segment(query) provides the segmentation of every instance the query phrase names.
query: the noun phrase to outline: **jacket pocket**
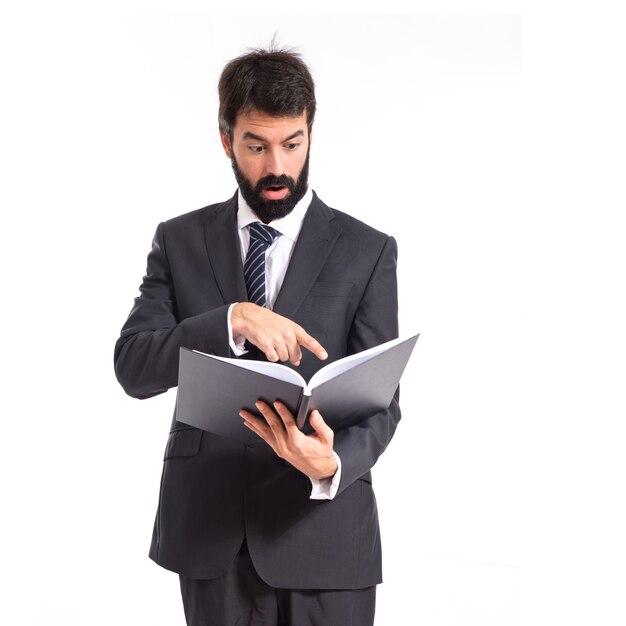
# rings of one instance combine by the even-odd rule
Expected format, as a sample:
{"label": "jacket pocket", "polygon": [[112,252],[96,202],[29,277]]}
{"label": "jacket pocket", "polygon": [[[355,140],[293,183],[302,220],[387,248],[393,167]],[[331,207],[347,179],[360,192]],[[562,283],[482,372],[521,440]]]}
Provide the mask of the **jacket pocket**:
{"label": "jacket pocket", "polygon": [[164,456],[164,461],[171,458],[180,457],[188,457],[197,455],[200,449],[201,442],[203,431],[192,427],[176,429],[170,432]]}
{"label": "jacket pocket", "polygon": [[350,295],[354,286],[353,283],[331,282],[317,282],[312,285],[309,295],[317,297],[346,297]]}

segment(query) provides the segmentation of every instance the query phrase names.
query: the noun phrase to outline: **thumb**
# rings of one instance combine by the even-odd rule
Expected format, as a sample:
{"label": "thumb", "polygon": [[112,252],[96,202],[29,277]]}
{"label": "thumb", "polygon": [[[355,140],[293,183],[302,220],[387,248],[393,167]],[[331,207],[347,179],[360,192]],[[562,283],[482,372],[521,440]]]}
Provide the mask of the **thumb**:
{"label": "thumb", "polygon": [[332,442],[334,437],[334,432],[326,423],[319,412],[320,411],[314,410],[310,413],[309,421],[314,430],[320,437],[323,441],[328,442]]}

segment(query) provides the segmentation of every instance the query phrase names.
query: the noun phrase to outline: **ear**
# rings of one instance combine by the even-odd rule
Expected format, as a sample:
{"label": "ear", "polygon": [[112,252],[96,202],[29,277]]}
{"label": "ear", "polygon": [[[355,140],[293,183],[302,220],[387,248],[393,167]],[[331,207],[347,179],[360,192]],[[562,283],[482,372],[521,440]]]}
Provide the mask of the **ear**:
{"label": "ear", "polygon": [[222,145],[226,155],[229,159],[232,158],[232,148],[230,138],[228,134],[220,130],[220,137]]}

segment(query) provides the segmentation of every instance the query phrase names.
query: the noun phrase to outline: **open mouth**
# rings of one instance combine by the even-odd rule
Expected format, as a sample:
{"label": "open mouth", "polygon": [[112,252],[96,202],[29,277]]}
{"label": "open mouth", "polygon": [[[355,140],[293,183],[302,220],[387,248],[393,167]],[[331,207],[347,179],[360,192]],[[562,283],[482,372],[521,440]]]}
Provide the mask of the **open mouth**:
{"label": "open mouth", "polygon": [[268,199],[272,200],[283,199],[287,195],[288,191],[288,187],[284,186],[268,186],[263,191],[263,195]]}

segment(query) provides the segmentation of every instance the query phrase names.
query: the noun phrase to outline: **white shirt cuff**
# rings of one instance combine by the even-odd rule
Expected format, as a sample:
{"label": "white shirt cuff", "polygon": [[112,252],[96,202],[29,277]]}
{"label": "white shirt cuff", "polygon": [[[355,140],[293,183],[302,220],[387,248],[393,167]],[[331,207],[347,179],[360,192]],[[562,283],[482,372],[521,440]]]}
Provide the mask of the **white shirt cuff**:
{"label": "white shirt cuff", "polygon": [[236,357],[242,356],[248,352],[244,349],[245,337],[241,336],[234,338],[233,337],[231,318],[232,312],[233,307],[239,303],[234,303],[229,306],[227,317],[227,328],[229,343],[230,348]]}
{"label": "white shirt cuff", "polygon": [[337,464],[337,470],[333,477],[319,480],[315,479],[309,477],[312,487],[310,499],[319,500],[332,500],[337,493],[341,477],[341,461],[339,456],[333,451]]}

